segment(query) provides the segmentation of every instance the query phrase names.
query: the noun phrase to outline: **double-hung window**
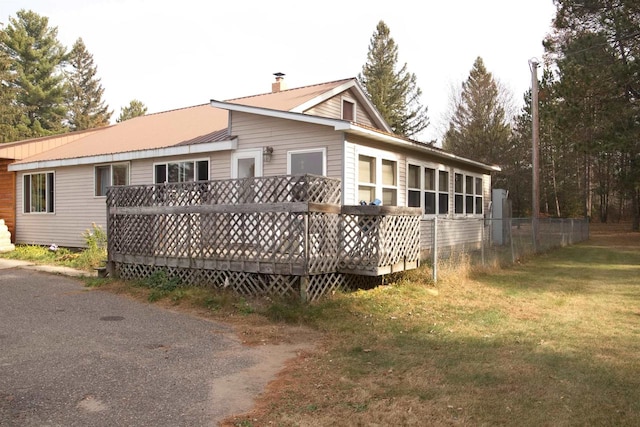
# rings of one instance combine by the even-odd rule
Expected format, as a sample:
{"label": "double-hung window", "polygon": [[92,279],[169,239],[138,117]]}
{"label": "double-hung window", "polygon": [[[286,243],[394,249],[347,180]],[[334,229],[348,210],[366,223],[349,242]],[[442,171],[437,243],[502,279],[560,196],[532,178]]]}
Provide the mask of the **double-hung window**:
{"label": "double-hung window", "polygon": [[454,186],[455,214],[465,214],[469,215],[476,214],[478,215],[483,213],[483,207],[484,203],[483,194],[483,181],[482,177],[470,174],[455,173]]}
{"label": "double-hung window", "polygon": [[449,172],[432,165],[428,165],[417,163],[409,163],[407,173],[407,186],[408,190],[407,197],[407,205],[411,207],[422,207],[424,215],[446,215],[449,211]]}
{"label": "double-hung window", "polygon": [[156,163],[154,166],[154,181],[156,184],[189,182],[198,181],[205,181],[209,180],[209,160],[189,160],[185,161],[181,161],[162,163]]}
{"label": "double-hung window", "polygon": [[381,199],[382,205],[389,206],[395,206],[398,202],[397,191],[398,193],[398,169],[396,160],[361,154],[358,157],[358,201],[363,202],[370,203],[377,199]]}
{"label": "double-hung window", "polygon": [[106,196],[108,186],[114,186],[129,185],[129,163],[120,163],[118,164],[104,165],[96,166],[94,171],[95,179],[94,178],[95,185],[95,189],[94,193],[96,197]]}
{"label": "double-hung window", "polygon": [[23,209],[24,213],[54,213],[54,198],[55,192],[54,175],[53,171],[44,173],[25,174],[23,177]]}

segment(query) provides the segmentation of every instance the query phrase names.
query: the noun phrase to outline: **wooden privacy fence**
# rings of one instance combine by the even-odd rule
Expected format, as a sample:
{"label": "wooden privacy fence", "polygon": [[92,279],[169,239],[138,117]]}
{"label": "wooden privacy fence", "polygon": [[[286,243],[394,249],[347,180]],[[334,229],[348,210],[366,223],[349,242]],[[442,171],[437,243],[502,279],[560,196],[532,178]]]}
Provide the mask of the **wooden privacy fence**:
{"label": "wooden privacy fence", "polygon": [[374,206],[344,207],[340,205],[341,195],[341,180],[311,175],[281,176],[142,186],[110,187],[107,198],[108,268],[111,275],[128,279],[141,279],[161,270],[184,283],[228,287],[243,295],[266,294],[286,295],[299,292],[305,300],[312,300],[337,289],[366,284],[372,277],[416,267],[419,262],[419,230],[420,210]]}

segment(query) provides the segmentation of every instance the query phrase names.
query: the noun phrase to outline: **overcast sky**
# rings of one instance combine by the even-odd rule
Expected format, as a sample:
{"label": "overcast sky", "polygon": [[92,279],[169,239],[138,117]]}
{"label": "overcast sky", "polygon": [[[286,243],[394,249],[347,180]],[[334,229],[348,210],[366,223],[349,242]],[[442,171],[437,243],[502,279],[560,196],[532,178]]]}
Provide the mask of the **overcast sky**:
{"label": "overcast sky", "polygon": [[206,103],[211,99],[222,100],[270,91],[274,72],[283,72],[289,88],[358,76],[365,62],[370,39],[379,21],[385,21],[399,49],[399,66],[406,62],[423,92],[422,103],[428,107],[431,124],[420,140],[439,138],[453,87],[458,88],[467,77],[476,57],[481,56],[488,70],[511,91],[518,106],[531,81],[528,60],[543,55],[542,41],[550,29],[555,10],[552,0],[452,0],[424,1],[386,0],[263,1],[235,0],[222,1],[190,0],[173,1],[159,0],[0,0],[0,22],[5,24],[21,9],[31,10],[49,18],[49,24],[58,28],[58,38],[69,50],[78,37],[83,39],[98,68],[98,75],[105,90],[104,99],[113,111],[112,122],[132,99],[141,99],[151,113]]}

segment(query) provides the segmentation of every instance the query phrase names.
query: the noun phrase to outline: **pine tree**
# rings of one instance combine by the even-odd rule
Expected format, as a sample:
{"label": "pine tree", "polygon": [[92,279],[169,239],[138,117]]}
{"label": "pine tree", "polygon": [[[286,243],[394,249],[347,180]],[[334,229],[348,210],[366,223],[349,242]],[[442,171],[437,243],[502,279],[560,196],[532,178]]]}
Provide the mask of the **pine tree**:
{"label": "pine tree", "polygon": [[637,0],[556,0],[557,11],[552,32],[545,41],[547,60],[554,62],[558,71],[558,98],[563,108],[559,109],[553,119],[562,124],[568,148],[582,155],[583,204],[586,215],[590,216],[592,207],[598,209],[602,221],[608,220],[611,197],[617,198],[617,209],[621,213],[630,211],[633,220],[632,229],[640,230],[640,109],[637,104],[640,97],[640,40],[638,33],[640,22],[640,6]]}
{"label": "pine tree", "polygon": [[121,108],[121,112],[119,116],[115,121],[119,123],[123,121],[131,119],[136,117],[145,115],[147,111],[147,107],[140,101],[136,99],[130,101],[129,105]]}
{"label": "pine tree", "polygon": [[112,114],[102,99],[104,91],[100,83],[100,79],[96,77],[97,69],[93,61],[93,57],[87,50],[83,41],[80,37],[75,43],[69,55],[68,62],[71,68],[67,76],[68,102],[69,113],[68,118],[71,130],[83,130],[107,125]]}
{"label": "pine tree", "polygon": [[21,10],[17,12],[17,18],[9,18],[9,24],[2,32],[2,41],[0,48],[11,60],[11,70],[17,78],[10,84],[17,89],[17,104],[24,109],[24,114],[21,120],[29,130],[31,137],[40,136],[64,132],[67,128],[64,123],[66,117],[64,77],[61,68],[66,53],[64,48],[57,39],[57,28],[48,26],[48,18],[39,15],[31,11]]}
{"label": "pine tree", "polygon": [[6,53],[0,50],[0,143],[14,141],[20,139],[28,134],[27,130],[24,126],[20,126],[20,121],[22,114],[22,110],[17,103],[17,97],[18,89],[15,84],[15,76],[10,70],[11,61]]}
{"label": "pine tree", "polygon": [[416,75],[408,72],[406,62],[397,72],[398,47],[390,36],[390,31],[384,22],[380,20],[371,39],[367,56],[367,61],[358,77],[360,82],[373,103],[390,126],[394,133],[408,137],[413,137],[426,128],[429,124],[427,113],[427,107],[421,105],[420,100],[422,92],[417,83]]}
{"label": "pine tree", "polygon": [[491,164],[499,164],[507,146],[510,134],[510,127],[505,118],[505,108],[500,102],[498,86],[492,76],[485,67],[482,58],[478,57],[474,63],[468,78],[462,85],[462,90],[449,123],[449,127],[443,139],[443,148],[453,153]]}

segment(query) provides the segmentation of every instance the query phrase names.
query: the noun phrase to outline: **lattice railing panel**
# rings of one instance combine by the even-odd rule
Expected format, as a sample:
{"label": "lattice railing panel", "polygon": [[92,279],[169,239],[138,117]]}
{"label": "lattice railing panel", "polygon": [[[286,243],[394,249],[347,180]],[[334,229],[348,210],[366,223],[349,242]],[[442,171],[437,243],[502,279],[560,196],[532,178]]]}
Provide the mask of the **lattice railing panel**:
{"label": "lattice railing panel", "polygon": [[287,175],[226,180],[204,181],[180,183],[170,183],[142,186],[113,187],[109,189],[107,197],[107,207],[187,206],[208,205],[214,204],[231,205],[250,203],[270,203],[309,202],[323,204],[341,204],[341,180],[321,176],[309,175]]}
{"label": "lattice railing panel", "polygon": [[309,251],[308,262],[309,274],[333,272],[338,270],[341,242],[341,235],[340,230],[341,218],[339,214],[309,213],[308,247]]}
{"label": "lattice railing panel", "polygon": [[347,269],[370,269],[377,268],[380,264],[379,254],[380,252],[380,227],[383,217],[376,215],[343,215],[343,243],[341,261],[342,266]]}
{"label": "lattice railing panel", "polygon": [[391,271],[401,264],[406,266],[408,262],[417,264],[420,256],[420,223],[421,213],[419,209],[372,206],[363,206],[359,207],[344,207],[342,218],[342,245],[340,257],[340,266],[343,271],[359,271],[377,275],[381,271]]}

